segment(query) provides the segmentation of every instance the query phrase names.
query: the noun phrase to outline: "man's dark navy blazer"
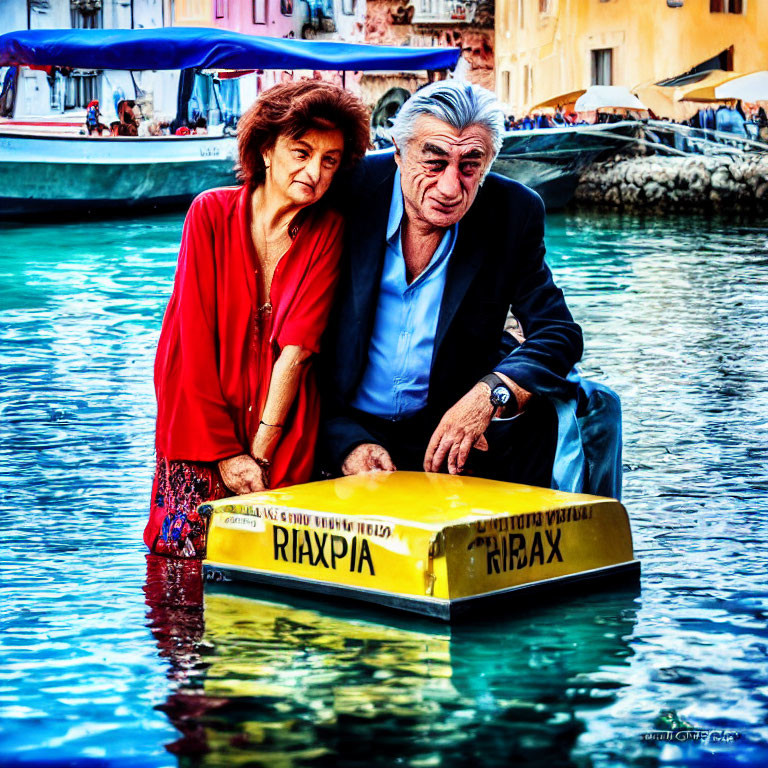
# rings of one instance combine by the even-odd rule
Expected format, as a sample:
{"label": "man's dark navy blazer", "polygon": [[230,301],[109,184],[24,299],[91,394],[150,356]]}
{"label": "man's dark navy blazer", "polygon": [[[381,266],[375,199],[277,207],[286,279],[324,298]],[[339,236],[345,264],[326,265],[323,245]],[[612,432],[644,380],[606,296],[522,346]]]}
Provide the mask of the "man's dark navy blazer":
{"label": "man's dark navy blazer", "polygon": [[[497,370],[536,396],[566,398],[575,395],[575,385],[564,379],[583,353],[582,335],[544,261],[544,205],[539,196],[527,187],[499,175],[489,173],[469,211],[459,223],[456,245],[450,258],[436,332],[427,406],[436,426],[442,416],[485,375]],[[368,155],[352,178],[342,187],[335,202],[346,217],[345,244],[339,289],[321,354],[321,387],[324,401],[323,452],[337,470],[350,450],[362,443],[374,442],[349,407],[362,378],[367,362],[385,256],[386,232],[396,168],[393,152]],[[510,306],[525,333],[526,342],[518,347],[503,331]]]}

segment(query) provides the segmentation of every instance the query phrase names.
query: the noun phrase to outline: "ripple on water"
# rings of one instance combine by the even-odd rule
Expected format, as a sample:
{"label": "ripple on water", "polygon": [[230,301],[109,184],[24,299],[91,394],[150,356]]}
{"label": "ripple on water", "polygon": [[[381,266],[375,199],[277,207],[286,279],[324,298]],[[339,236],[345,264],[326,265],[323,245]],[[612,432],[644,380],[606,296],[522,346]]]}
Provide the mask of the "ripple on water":
{"label": "ripple on water", "polygon": [[[768,347],[765,343],[768,229],[713,221],[568,214],[548,217],[549,261],[586,336],[585,371],[610,383],[622,395],[625,423],[625,494],[644,571],[642,594],[612,593],[526,610],[450,630],[412,617],[384,616],[356,606],[331,606],[274,592],[247,595],[209,590],[203,598],[195,565],[145,559],[141,538],[150,484],[154,411],[151,375],[156,339],[170,289],[182,218],[176,215],[77,225],[6,227],[0,269],[0,488],[5,507],[0,549],[4,611],[0,619],[0,755],[3,763],[52,760],[134,765],[507,765],[514,761],[547,766],[766,764],[768,667],[765,492],[768,488]],[[740,731],[737,744],[650,743],[641,738],[668,711],[699,728]]]}

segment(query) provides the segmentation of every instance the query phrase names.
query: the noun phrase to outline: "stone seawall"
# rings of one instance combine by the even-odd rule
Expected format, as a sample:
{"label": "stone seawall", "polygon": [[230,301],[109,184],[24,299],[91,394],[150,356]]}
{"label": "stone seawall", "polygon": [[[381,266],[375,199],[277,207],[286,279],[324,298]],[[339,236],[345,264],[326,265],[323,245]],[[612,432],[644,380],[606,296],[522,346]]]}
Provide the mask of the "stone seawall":
{"label": "stone seawall", "polygon": [[750,153],[737,158],[694,156],[678,157],[649,156],[633,157],[619,156],[590,166],[581,177],[574,197],[576,204],[613,208],[667,211],[682,210],[710,211],[728,205],[731,209],[747,212],[768,213],[768,153]]}

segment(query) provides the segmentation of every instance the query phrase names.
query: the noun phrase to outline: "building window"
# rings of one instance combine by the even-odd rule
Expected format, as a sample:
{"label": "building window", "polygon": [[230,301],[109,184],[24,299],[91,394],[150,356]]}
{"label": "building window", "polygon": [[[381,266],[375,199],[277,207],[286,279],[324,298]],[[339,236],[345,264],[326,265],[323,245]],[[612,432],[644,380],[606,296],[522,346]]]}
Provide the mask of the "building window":
{"label": "building window", "polygon": [[170,13],[172,25],[181,24],[187,24],[199,26],[210,25],[210,13],[214,13],[215,18],[224,18],[226,11],[223,0],[219,3],[214,0],[170,0]]}
{"label": "building window", "polygon": [[214,0],[214,11],[216,19],[221,19],[225,17],[225,0]]}
{"label": "building window", "polygon": [[613,66],[612,61],[612,49],[596,49],[591,51],[591,85],[612,85]]}
{"label": "building window", "polygon": [[518,25],[521,29],[524,28],[524,8],[525,0],[518,0]]}
{"label": "building window", "polygon": [[744,14],[744,0],[710,0],[710,13],[719,13]]}
{"label": "building window", "polygon": [[98,98],[98,76],[93,71],[86,71],[74,70],[66,79],[64,94],[64,105],[65,109],[75,109],[87,107],[91,100]]}
{"label": "building window", "polygon": [[356,0],[342,0],[342,13],[346,15],[355,15],[355,8]]}
{"label": "building window", "polygon": [[551,10],[551,0],[539,0],[539,13],[543,15],[550,14]]}
{"label": "building window", "polygon": [[528,65],[523,65],[523,75],[521,85],[522,93],[522,97],[521,101],[525,106],[529,106],[532,99],[533,89],[533,76],[532,67]]}
{"label": "building window", "polygon": [[252,11],[253,25],[267,24],[266,13],[266,0],[253,0]]}
{"label": "building window", "polygon": [[281,0],[280,7],[282,15],[287,16],[293,16],[293,8],[294,0]]}
{"label": "building window", "polygon": [[71,23],[72,29],[96,29],[102,27],[102,5],[101,0],[70,0]]}

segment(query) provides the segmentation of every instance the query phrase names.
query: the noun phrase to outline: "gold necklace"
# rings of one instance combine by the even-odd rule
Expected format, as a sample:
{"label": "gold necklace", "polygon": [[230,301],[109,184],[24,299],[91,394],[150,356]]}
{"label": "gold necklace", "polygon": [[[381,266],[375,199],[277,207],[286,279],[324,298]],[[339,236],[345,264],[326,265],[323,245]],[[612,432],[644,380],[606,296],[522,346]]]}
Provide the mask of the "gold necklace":
{"label": "gold necklace", "polygon": [[[300,211],[290,222],[284,231],[274,238],[274,242],[278,244],[279,256],[275,259],[269,289],[266,288],[266,280],[259,282],[267,296],[267,301],[257,308],[257,316],[261,318],[272,313],[273,306],[270,299],[271,285],[277,266],[283,257],[290,249],[292,242],[297,236],[300,229]],[[260,234],[264,244],[265,251],[269,252],[269,244],[266,232],[266,224],[261,222],[260,233],[257,227],[256,199],[254,195],[251,205],[251,235],[256,256],[265,278],[266,272],[256,243],[258,234]],[[257,268],[257,282],[259,276]]]}

